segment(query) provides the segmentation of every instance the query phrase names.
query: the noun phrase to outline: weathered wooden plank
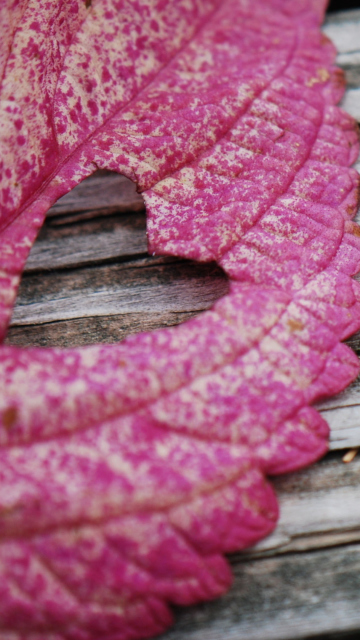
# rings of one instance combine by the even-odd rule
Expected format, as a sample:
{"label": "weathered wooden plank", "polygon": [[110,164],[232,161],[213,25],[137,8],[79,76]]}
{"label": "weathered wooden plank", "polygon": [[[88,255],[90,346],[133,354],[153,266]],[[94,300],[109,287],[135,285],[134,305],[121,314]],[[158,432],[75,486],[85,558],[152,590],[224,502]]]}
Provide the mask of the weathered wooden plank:
{"label": "weathered wooden plank", "polygon": [[[216,300],[228,292],[228,281],[222,270],[214,264],[200,264],[173,259],[173,264],[158,264],[149,256],[131,266],[119,264],[94,268],[36,274],[23,278],[11,321],[11,325],[41,324],[65,319],[147,312],[177,312],[200,311],[210,307]],[[156,262],[165,262],[163,257]]]}
{"label": "weathered wooden plank", "polygon": [[360,50],[359,34],[360,24],[360,9],[351,10],[327,15],[322,30],[332,41],[340,54]]}
{"label": "weathered wooden plank", "polygon": [[[360,89],[350,89],[345,95],[341,103],[341,107],[349,113],[360,123]],[[359,36],[360,38],[360,33]]]}
{"label": "weathered wooden plank", "polygon": [[142,196],[136,192],[136,185],[124,176],[114,173],[106,171],[98,171],[81,183],[70,192],[58,200],[47,213],[48,218],[64,216],[58,220],[58,224],[66,223],[80,219],[84,219],[95,215],[110,215],[114,213],[118,213],[132,211],[140,211],[144,210],[144,202]]}
{"label": "weathered wooden plank", "polygon": [[339,455],[326,457],[318,464],[298,472],[275,478],[272,481],[279,499],[280,509],[280,517],[278,525],[273,533],[250,550],[247,554],[259,556],[270,553],[287,553],[291,551],[307,550],[349,542],[360,541],[360,509],[359,505],[360,487],[360,458],[356,457],[351,463],[345,464]]}
{"label": "weathered wooden plank", "polygon": [[223,597],[213,602],[177,611],[175,625],[169,632],[161,636],[162,640],[235,640],[293,640],[313,637],[328,633],[354,631],[360,628],[359,594],[360,590],[360,545],[355,544],[340,548],[293,554],[271,558],[241,561],[237,560],[233,563],[234,581],[232,589]]}
{"label": "weathered wooden plank", "polygon": [[132,334],[176,325],[198,315],[198,311],[180,312],[167,312],[154,312],[128,313],[120,315],[91,317],[25,326],[11,326],[5,340],[5,344],[10,344],[21,347],[28,347],[32,346],[41,347],[66,347],[79,346],[97,343],[110,343],[117,342]]}
{"label": "weathered wooden plank", "polygon": [[320,412],[328,423],[330,428],[330,448],[333,450],[360,446],[360,403],[355,405],[336,408]]}
{"label": "weathered wooden plank", "polygon": [[353,10],[328,16],[324,25],[323,31],[334,43],[339,53],[337,60],[337,64],[345,70],[348,88],[342,101],[341,106],[360,122],[360,10]]}
{"label": "weathered wooden plank", "polygon": [[359,45],[359,51],[340,54],[337,57],[336,61],[338,65],[345,71],[346,77],[347,88],[347,92],[352,89],[358,89],[360,86],[360,43]]}
{"label": "weathered wooden plank", "polygon": [[80,222],[64,227],[53,227],[45,225],[33,246],[27,261],[24,272],[29,273],[36,271],[77,267],[121,258],[137,256],[147,253],[146,224],[145,213],[134,213],[125,215],[114,216],[104,220],[99,219],[89,222]]}

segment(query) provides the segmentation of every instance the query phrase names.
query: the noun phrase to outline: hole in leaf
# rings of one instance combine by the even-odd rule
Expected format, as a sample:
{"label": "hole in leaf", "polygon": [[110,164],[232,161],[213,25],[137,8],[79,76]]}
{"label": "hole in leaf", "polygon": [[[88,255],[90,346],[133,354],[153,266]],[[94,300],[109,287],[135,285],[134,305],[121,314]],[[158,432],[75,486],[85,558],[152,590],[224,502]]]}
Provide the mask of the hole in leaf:
{"label": "hole in leaf", "polygon": [[145,207],[142,196],[137,193],[134,183],[119,174],[99,170],[57,202],[48,213],[47,218],[27,261],[6,343],[21,346],[74,346],[102,342],[117,342],[130,334],[178,324],[202,312],[228,291],[228,278],[215,263],[199,263],[170,256],[149,256],[147,252]]}
{"label": "hole in leaf", "polygon": [[328,12],[342,11],[351,9],[355,9],[360,8],[360,1],[358,0],[330,0],[330,2],[327,11]]}

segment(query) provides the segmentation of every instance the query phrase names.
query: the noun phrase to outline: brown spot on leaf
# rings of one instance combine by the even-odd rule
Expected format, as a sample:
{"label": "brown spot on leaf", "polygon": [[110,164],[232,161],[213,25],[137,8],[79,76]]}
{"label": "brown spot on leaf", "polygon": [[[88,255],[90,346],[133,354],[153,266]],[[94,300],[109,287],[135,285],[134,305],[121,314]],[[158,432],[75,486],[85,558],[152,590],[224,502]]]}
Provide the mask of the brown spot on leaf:
{"label": "brown spot on leaf", "polygon": [[300,331],[304,329],[304,325],[301,321],[291,318],[290,318],[287,323],[289,328],[291,332],[298,331]]}
{"label": "brown spot on leaf", "polygon": [[356,236],[359,237],[360,237],[360,226],[355,223],[352,226],[351,233]]}
{"label": "brown spot on leaf", "polygon": [[351,216],[355,213],[356,209],[354,205],[350,205],[350,204],[346,206],[346,211],[349,216]]}
{"label": "brown spot on leaf", "polygon": [[2,420],[3,424],[6,429],[11,429],[15,423],[17,419],[18,415],[18,412],[16,407],[9,407],[3,411],[2,416]]}

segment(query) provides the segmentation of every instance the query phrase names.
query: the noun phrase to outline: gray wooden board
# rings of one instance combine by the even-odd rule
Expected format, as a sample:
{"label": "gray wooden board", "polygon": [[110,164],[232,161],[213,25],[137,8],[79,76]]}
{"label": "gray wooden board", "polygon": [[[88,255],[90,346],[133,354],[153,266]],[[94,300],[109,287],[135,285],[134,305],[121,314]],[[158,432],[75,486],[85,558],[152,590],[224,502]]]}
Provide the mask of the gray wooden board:
{"label": "gray wooden board", "polygon": [[306,552],[275,557],[232,562],[234,581],[232,589],[221,598],[213,602],[178,611],[175,626],[160,638],[165,640],[292,640],[309,638],[334,631],[360,631],[360,544],[343,547]]}
{"label": "gray wooden board", "polygon": [[342,101],[341,106],[349,112],[360,122],[360,25],[360,10],[346,11],[341,14],[334,14],[327,19],[323,29],[324,33],[333,41],[338,51],[337,64],[344,69],[349,85]]}
{"label": "gray wooden board", "polygon": [[159,328],[177,325],[197,315],[199,311],[179,312],[146,312],[118,314],[111,316],[102,316],[78,318],[34,325],[11,326],[4,343],[24,347],[32,346],[39,347],[64,347],[83,346],[92,343],[115,343],[134,333],[154,330]]}
{"label": "gray wooden board", "polygon": [[[41,231],[37,240],[32,248],[25,267],[24,273],[54,269],[62,269],[82,266],[147,254],[146,223],[145,213],[132,212],[122,215],[113,215],[108,218],[98,219],[88,221],[83,219],[67,225],[57,226],[45,225]],[[86,181],[82,188],[84,193],[86,190]]]}
{"label": "gray wooden board", "polygon": [[75,221],[79,219],[91,218],[96,212],[96,215],[110,215],[115,212],[138,211],[144,210],[144,202],[142,196],[136,192],[135,184],[123,176],[105,171],[98,171],[87,179],[85,183],[80,183],[77,187],[57,201],[47,213],[47,218],[59,218],[52,223],[55,224],[62,224]]}
{"label": "gray wooden board", "polygon": [[210,307],[217,299],[228,292],[228,281],[221,269],[214,264],[198,264],[170,259],[166,262],[163,258],[155,260],[148,257],[133,263],[105,265],[94,268],[36,274],[23,279],[11,323],[17,325],[40,324],[75,318],[116,315],[129,313],[201,311]]}
{"label": "gray wooden board", "polygon": [[[134,332],[177,324],[199,313],[227,291],[227,279],[215,265],[199,265],[178,259],[146,256],[145,218],[143,201],[132,183],[123,177],[105,171],[93,175],[52,207],[27,263],[6,344],[49,346],[69,346],[99,342],[115,342]],[[279,524],[273,534],[245,553],[233,555],[230,559],[235,575],[234,586],[227,595],[215,602],[177,611],[175,627],[163,636],[165,640],[285,640],[315,637],[329,633],[354,631],[360,638],[360,456],[347,465],[342,462],[343,449],[360,446],[360,378],[343,392],[317,406],[330,424],[332,454],[310,468],[272,480],[279,497],[281,514]],[[348,88],[342,104],[360,120],[360,10],[331,16],[323,29],[335,42],[339,50],[338,62],[347,74]],[[360,334],[347,341],[360,354]]]}
{"label": "gray wooden board", "polygon": [[344,464],[338,454],[332,454],[315,465],[297,472],[272,479],[272,483],[279,498],[280,510],[280,517],[278,525],[273,533],[243,555],[259,556],[297,551],[305,551],[322,547],[328,547],[347,542],[360,542],[360,458],[355,458],[352,463]]}

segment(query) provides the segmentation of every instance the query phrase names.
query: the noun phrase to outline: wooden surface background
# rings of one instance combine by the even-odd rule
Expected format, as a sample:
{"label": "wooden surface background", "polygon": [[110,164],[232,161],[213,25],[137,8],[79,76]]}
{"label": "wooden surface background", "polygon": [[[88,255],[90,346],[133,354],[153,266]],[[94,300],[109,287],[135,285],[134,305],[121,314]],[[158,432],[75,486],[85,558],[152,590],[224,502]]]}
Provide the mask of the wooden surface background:
{"label": "wooden surface background", "polygon": [[[99,171],[63,198],[50,210],[45,224],[32,250],[26,266],[6,343],[23,346],[70,346],[101,342],[117,342],[131,333],[177,324],[210,307],[215,300],[227,292],[227,278],[215,264],[204,265],[169,257],[152,257],[147,254],[144,205],[133,184],[122,176]],[[347,390],[319,407],[331,426],[331,453],[311,468],[273,480],[282,506],[280,522],[273,534],[248,552],[230,557],[235,579],[231,591],[218,601],[175,612],[176,622],[172,630],[163,636],[163,640],[286,640],[310,638],[360,637],[360,455],[347,464],[341,460],[348,450],[360,446],[360,379]],[[330,15],[324,28],[339,50],[338,63],[346,71],[348,88],[343,104],[360,122],[360,10]],[[347,342],[360,354],[360,333]]]}

